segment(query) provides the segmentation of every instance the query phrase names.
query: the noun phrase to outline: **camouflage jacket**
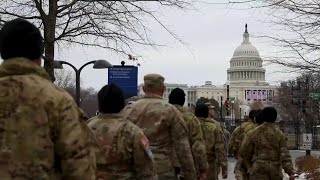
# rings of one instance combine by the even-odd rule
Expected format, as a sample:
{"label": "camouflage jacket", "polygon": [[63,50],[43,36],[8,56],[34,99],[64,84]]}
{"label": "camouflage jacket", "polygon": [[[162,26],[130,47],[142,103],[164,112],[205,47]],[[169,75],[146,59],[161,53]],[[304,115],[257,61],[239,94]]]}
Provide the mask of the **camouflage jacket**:
{"label": "camouflage jacket", "polygon": [[217,162],[219,163],[219,166],[226,167],[227,167],[227,162],[225,149],[224,140],[222,135],[221,132],[216,124],[209,118],[199,118],[203,134],[203,138],[205,142],[208,162],[210,164]]}
{"label": "camouflage jacket", "polygon": [[222,127],[221,126],[220,122],[219,122],[216,120],[212,118],[207,118],[210,119],[212,122],[213,120],[213,122],[217,127],[220,132],[221,130],[221,133],[225,139],[224,134],[224,132]]}
{"label": "camouflage jacket", "polygon": [[240,129],[240,126],[238,126],[231,134],[231,136],[229,140],[228,149],[228,150],[232,152],[234,156],[236,156],[238,152],[238,150],[239,149],[235,148],[241,146],[235,143],[239,143],[238,138],[239,133]]}
{"label": "camouflage jacket", "polygon": [[199,121],[197,117],[192,113],[188,111],[188,110],[181,106],[175,105],[176,108],[183,114],[183,118],[188,128],[189,134],[189,138],[191,149],[196,167],[199,172],[207,171],[208,167],[206,152],[206,147],[203,140],[203,136],[201,126]]}
{"label": "camouflage jacket", "polygon": [[154,154],[155,163],[155,167],[158,174],[168,172],[174,170],[173,166],[172,153],[173,149],[175,150],[182,170],[184,172],[185,178],[194,180],[196,177],[196,173],[192,153],[191,153],[188,135],[188,130],[181,114],[174,106],[164,101],[161,96],[151,95],[146,95],[145,97],[126,107],[123,112],[123,116],[137,125],[142,129],[149,140],[151,150]]}
{"label": "camouflage jacket", "polygon": [[88,128],[84,123],[87,118],[77,106],[72,97],[64,90],[56,86],[47,79],[51,79],[44,69],[29,60],[22,58],[17,58],[4,61],[0,67],[0,143],[0,177],[7,180],[14,179],[36,179],[43,180],[66,179],[78,179],[91,180],[95,179],[95,161],[92,146],[90,146],[90,137]]}
{"label": "camouflage jacket", "polygon": [[240,153],[243,158],[244,163],[249,170],[254,162],[258,162],[272,164],[281,164],[283,168],[287,174],[292,175],[293,171],[292,161],[289,152],[287,148],[287,142],[285,137],[281,130],[274,124],[265,122],[264,123],[248,133],[243,142],[240,149]]}
{"label": "camouflage jacket", "polygon": [[116,179],[120,180],[130,179],[132,180],[137,179],[149,179],[151,180],[156,179],[156,174],[153,162],[153,155],[150,149],[148,140],[143,133],[141,129],[129,121],[123,120],[120,114],[104,114],[102,113],[97,116],[90,119],[88,125],[94,133],[97,146],[96,152],[97,172],[97,178],[103,180]]}
{"label": "camouflage jacket", "polygon": [[245,122],[240,125],[239,131],[237,131],[237,133],[235,137],[234,144],[233,146],[234,152],[238,152],[242,143],[246,133],[248,133],[248,132],[256,127],[256,124],[250,121],[246,122]]}

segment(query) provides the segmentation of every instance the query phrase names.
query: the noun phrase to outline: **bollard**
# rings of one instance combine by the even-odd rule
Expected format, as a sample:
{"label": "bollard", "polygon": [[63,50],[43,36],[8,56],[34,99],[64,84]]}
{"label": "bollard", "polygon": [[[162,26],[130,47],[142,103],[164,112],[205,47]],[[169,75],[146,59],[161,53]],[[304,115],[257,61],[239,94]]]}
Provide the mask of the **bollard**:
{"label": "bollard", "polygon": [[311,150],[306,150],[306,156],[310,156],[311,154]]}

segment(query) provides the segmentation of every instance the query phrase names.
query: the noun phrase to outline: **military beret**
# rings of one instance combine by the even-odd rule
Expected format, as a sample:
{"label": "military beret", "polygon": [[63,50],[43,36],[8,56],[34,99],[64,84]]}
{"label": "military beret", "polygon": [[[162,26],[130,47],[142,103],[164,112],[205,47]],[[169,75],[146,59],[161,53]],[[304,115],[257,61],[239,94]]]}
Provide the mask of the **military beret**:
{"label": "military beret", "polygon": [[144,85],[145,87],[154,88],[159,88],[163,86],[164,86],[164,82],[165,78],[158,74],[148,74],[144,76]]}

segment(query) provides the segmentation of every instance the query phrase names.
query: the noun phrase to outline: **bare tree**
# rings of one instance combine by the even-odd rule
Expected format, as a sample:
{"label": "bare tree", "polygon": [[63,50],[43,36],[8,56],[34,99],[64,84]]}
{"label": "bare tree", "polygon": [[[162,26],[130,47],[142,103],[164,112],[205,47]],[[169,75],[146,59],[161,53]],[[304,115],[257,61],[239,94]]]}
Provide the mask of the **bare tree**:
{"label": "bare tree", "polygon": [[74,72],[67,70],[55,70],[55,81],[54,83],[60,87],[65,89],[72,88],[70,89],[75,89],[75,79]]}
{"label": "bare tree", "polygon": [[81,92],[81,98],[82,108],[86,113],[89,117],[91,117],[95,115],[97,110],[98,110],[98,103],[97,96],[97,92],[94,88],[88,87],[90,88],[82,89]]}
{"label": "bare tree", "polygon": [[241,113],[240,112],[240,101],[236,100],[233,104],[233,108],[232,106],[234,113],[235,119],[240,119],[241,117],[240,118]]}
{"label": "bare tree", "polygon": [[[320,72],[320,35],[320,24],[319,20],[320,14],[320,1],[316,0],[229,0],[227,3],[234,5],[238,4],[245,5],[250,9],[255,8],[265,8],[267,13],[271,18],[266,22],[271,24],[277,31],[277,35],[265,35],[260,37],[270,39],[275,47],[279,47],[279,50],[274,57],[266,57],[270,62],[282,65],[291,69],[304,72],[307,71],[315,72],[314,71]],[[278,34],[285,34],[283,36]]]}
{"label": "bare tree", "polygon": [[320,91],[320,83],[319,79],[320,75],[318,74],[308,74],[298,77],[299,81],[306,83],[305,82],[307,81],[303,81],[307,78],[309,79],[308,83],[300,86],[300,90],[296,90],[295,94],[299,96],[300,101],[298,105],[293,105],[293,98],[292,92],[293,94],[292,86],[297,86],[297,80],[291,80],[282,82],[278,89],[278,92],[275,98],[276,106],[278,110],[280,118],[280,122],[282,122],[284,126],[289,127],[293,127],[300,128],[299,125],[303,124],[310,128],[319,123],[319,108],[316,103],[320,100],[315,97],[310,96],[310,93],[318,94]]}
{"label": "bare tree", "polygon": [[[97,92],[94,88],[90,87],[88,88],[81,88],[80,93],[81,91],[81,98],[82,108],[86,113],[89,117],[90,117],[94,116],[98,108],[97,96]],[[55,77],[56,79],[54,83],[58,86],[66,90],[69,94],[75,98],[75,76],[73,71],[67,70],[55,70]]]}
{"label": "bare tree", "polygon": [[148,29],[145,24],[146,20],[151,18],[157,22],[175,38],[181,41],[178,36],[172,32],[158,19],[154,9],[163,6],[183,9],[191,5],[193,0],[102,0],[1,0],[0,7],[0,21],[3,23],[13,18],[21,18],[29,20],[36,24],[43,30],[45,51],[44,57],[46,70],[54,80],[53,64],[52,63],[54,59],[55,45],[76,44],[108,49],[114,51],[128,54],[132,49],[133,45],[139,45],[156,46],[157,44],[150,39]]}
{"label": "bare tree", "polygon": [[250,107],[250,108],[254,110],[258,110],[263,109],[263,102],[262,104],[261,100],[258,100],[253,102],[249,105]]}
{"label": "bare tree", "polygon": [[296,119],[299,111],[298,107],[292,104],[292,86],[296,84],[296,82],[291,80],[290,81],[286,81],[281,83],[279,87],[278,86],[277,94],[275,97],[276,106],[279,113],[280,119],[281,119],[287,122],[291,122]]}

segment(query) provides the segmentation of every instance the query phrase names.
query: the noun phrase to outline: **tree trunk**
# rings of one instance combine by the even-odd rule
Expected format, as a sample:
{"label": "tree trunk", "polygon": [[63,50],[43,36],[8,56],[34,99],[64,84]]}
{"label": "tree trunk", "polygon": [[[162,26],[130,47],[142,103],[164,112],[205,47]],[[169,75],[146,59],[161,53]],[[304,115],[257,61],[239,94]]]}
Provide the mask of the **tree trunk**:
{"label": "tree trunk", "polygon": [[55,47],[55,31],[56,27],[57,11],[58,6],[57,5],[57,0],[49,0],[49,13],[45,19],[44,22],[44,29],[45,49],[45,58],[44,67],[45,69],[48,73],[53,81],[55,80],[54,73],[54,69],[53,65],[54,57],[55,51],[54,53]]}
{"label": "tree trunk", "polygon": [[54,58],[54,42],[48,42],[48,40],[45,44],[45,56],[44,67],[46,71],[47,71],[50,76],[52,81],[55,81],[54,72],[53,62]]}

